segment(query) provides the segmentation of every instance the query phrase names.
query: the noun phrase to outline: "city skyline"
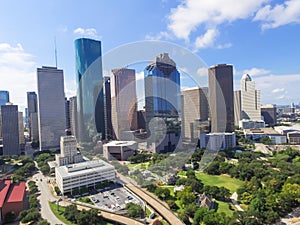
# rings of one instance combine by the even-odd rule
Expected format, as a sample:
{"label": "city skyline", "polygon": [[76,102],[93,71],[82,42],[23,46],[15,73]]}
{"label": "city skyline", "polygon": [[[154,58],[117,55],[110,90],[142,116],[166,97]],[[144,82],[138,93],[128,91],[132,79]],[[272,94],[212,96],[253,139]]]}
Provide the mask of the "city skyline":
{"label": "city skyline", "polygon": [[[244,73],[248,73],[255,79],[257,88],[261,90],[261,104],[289,104],[294,101],[297,105],[299,101],[297,94],[297,84],[300,79],[300,75],[297,57],[300,48],[299,41],[300,4],[295,0],[259,0],[254,2],[249,0],[241,2],[232,0],[224,4],[218,1],[199,1],[185,0],[180,2],[167,0],[150,2],[133,1],[131,5],[126,2],[117,1],[113,2],[95,1],[85,5],[76,2],[66,1],[62,2],[54,1],[38,4],[33,0],[25,2],[16,2],[11,1],[3,2],[3,11],[0,15],[0,24],[2,28],[0,32],[0,72],[1,82],[0,89],[10,91],[11,102],[18,105],[23,112],[26,103],[26,91],[37,91],[35,73],[35,69],[44,65],[55,66],[55,41],[57,49],[58,68],[65,70],[66,97],[74,96],[76,91],[75,60],[74,40],[81,37],[95,38],[103,43],[103,53],[124,44],[137,41],[150,40],[157,40],[168,41],[184,47],[197,54],[209,67],[216,64],[223,63],[232,64],[234,68],[234,89],[239,90],[239,81]],[[144,12],[155,5],[156,11],[150,17],[144,17]],[[76,12],[81,12],[80,19]],[[15,11],[12,15],[10,7]],[[236,6],[238,10],[232,11]],[[41,5],[45,10],[40,10]],[[114,12],[114,17],[109,16]],[[282,15],[278,19],[277,14]],[[136,71],[138,75],[142,71]]]}

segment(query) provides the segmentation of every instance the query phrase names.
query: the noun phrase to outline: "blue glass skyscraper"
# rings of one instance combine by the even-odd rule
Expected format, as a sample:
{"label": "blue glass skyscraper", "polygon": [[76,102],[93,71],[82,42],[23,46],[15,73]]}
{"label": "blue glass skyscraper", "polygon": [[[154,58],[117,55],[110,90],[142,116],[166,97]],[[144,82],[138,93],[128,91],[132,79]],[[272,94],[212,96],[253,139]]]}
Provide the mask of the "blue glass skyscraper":
{"label": "blue glass skyscraper", "polygon": [[77,100],[78,122],[79,129],[78,130],[78,136],[77,138],[79,142],[89,142],[95,139],[98,133],[101,133],[101,138],[105,138],[104,106],[103,83],[102,68],[101,47],[101,43],[100,41],[84,38],[79,39],[75,40],[76,68],[77,92]]}
{"label": "blue glass skyscraper", "polygon": [[[167,152],[175,150],[179,140],[181,129],[180,123],[178,119],[179,117],[180,105],[180,74],[177,69],[175,62],[171,59],[167,53],[162,53],[155,58],[144,70],[145,78],[145,102],[146,122],[147,132],[149,132],[148,146],[154,144],[155,152]],[[166,130],[162,123],[162,122],[166,125]]]}
{"label": "blue glass skyscraper", "polygon": [[7,91],[0,90],[0,107],[2,105],[6,105],[7,102],[9,102],[9,92]]}

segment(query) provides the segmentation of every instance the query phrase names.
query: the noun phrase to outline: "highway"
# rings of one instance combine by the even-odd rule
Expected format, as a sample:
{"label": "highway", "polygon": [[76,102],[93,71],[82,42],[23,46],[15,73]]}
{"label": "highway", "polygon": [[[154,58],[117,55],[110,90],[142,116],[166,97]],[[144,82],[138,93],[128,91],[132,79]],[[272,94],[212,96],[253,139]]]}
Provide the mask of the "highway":
{"label": "highway", "polygon": [[145,191],[139,188],[133,184],[131,182],[128,178],[118,173],[119,178],[125,183],[126,183],[126,187],[138,196],[148,204],[158,213],[170,224],[173,225],[185,225],[173,212],[158,200],[156,199],[150,195]]}

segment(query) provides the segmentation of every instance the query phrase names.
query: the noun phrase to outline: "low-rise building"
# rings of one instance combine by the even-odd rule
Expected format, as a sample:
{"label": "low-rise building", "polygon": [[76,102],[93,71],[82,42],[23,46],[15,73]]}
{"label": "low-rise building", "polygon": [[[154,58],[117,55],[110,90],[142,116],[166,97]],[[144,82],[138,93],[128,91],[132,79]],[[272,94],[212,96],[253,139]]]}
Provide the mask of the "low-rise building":
{"label": "low-rise building", "polygon": [[213,207],[213,203],[214,204],[211,196],[207,195],[204,192],[203,194],[199,194],[196,199],[196,204],[200,206],[201,207],[208,207],[206,208],[211,209]]}
{"label": "low-rise building", "polygon": [[0,224],[1,224],[6,214],[13,211],[15,213],[16,217],[18,216],[20,212],[24,210],[25,199],[26,195],[25,193],[26,189],[25,182],[16,183],[12,183],[12,181],[10,180],[5,180],[0,182]]}
{"label": "low-rise building", "polygon": [[211,133],[207,134],[203,133],[200,134],[200,148],[205,148],[211,150],[223,150],[232,148],[236,147],[236,137],[234,132],[230,133]]}
{"label": "low-rise building", "polygon": [[287,138],[289,143],[292,144],[300,144],[300,132],[290,132],[288,133],[287,134]]}
{"label": "low-rise building", "polygon": [[113,141],[103,145],[103,156],[108,160],[117,160],[124,161],[128,159],[128,157],[132,156],[135,154],[137,147],[137,142],[133,141]]}
{"label": "low-rise building", "polygon": [[91,161],[87,161],[75,164],[71,164],[63,166],[57,167],[55,168],[55,172],[56,182],[58,187],[63,194],[70,193],[72,194],[72,190],[77,189],[81,187],[95,187],[96,183],[107,181],[115,181],[115,168],[111,165],[102,160],[93,160]]}
{"label": "low-rise building", "polygon": [[239,121],[239,128],[244,129],[255,129],[264,128],[265,126],[265,122],[262,120],[255,121],[251,120],[246,120],[244,119]]}

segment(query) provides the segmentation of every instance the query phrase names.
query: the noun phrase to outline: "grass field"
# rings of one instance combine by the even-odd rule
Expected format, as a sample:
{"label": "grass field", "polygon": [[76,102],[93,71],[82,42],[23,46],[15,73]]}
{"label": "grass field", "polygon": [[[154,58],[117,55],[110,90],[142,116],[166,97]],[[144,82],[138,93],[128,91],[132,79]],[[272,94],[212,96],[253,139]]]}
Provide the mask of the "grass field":
{"label": "grass field", "polygon": [[225,175],[210,175],[202,173],[196,173],[196,177],[202,181],[204,185],[215,186],[222,187],[222,186],[230,190],[231,193],[234,193],[243,183],[244,182],[237,179],[229,177],[231,176]]}
{"label": "grass field", "polygon": [[232,210],[229,208],[229,204],[227,203],[215,200],[215,202],[219,203],[218,204],[218,208],[217,212],[220,213],[224,212],[227,216],[231,217],[233,214],[234,210]]}

